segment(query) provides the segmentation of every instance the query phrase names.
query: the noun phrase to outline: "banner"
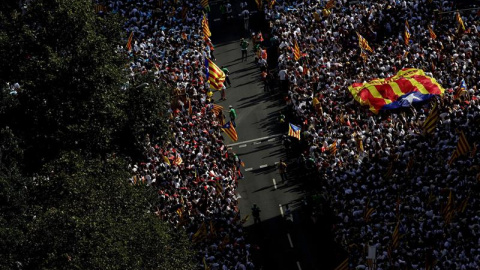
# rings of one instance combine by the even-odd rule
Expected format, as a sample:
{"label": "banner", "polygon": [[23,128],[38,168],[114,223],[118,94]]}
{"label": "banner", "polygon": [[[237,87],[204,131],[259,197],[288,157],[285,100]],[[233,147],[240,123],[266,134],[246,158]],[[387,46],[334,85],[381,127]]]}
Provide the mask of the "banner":
{"label": "banner", "polygon": [[354,83],[348,88],[356,101],[363,105],[368,105],[373,113],[377,113],[381,110],[397,109],[403,107],[408,107],[415,103],[426,101],[435,95],[443,95],[444,90],[440,84],[433,78],[425,75],[423,70],[412,68],[405,68],[400,71],[394,76],[383,79],[375,79],[367,83]]}

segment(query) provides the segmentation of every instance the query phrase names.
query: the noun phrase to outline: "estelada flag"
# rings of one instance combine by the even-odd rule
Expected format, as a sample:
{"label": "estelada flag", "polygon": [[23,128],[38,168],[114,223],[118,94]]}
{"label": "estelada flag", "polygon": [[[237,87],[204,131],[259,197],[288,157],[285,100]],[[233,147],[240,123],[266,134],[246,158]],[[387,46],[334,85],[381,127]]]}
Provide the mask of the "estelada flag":
{"label": "estelada flag", "polygon": [[207,80],[208,79],[211,88],[216,90],[220,90],[223,88],[223,84],[225,80],[225,74],[214,62],[207,58],[205,60],[206,76]]}
{"label": "estelada flag", "polygon": [[232,122],[228,122],[224,125],[223,125],[221,129],[229,136],[232,141],[236,142],[238,140],[238,136],[236,130],[232,124],[230,123]]}
{"label": "estelada flag", "polygon": [[436,95],[443,95],[444,91],[443,87],[433,78],[425,75],[423,70],[412,68],[405,68],[400,71],[394,76],[383,79],[375,79],[367,83],[354,83],[348,88],[356,101],[363,105],[368,105],[373,113],[377,113],[381,110],[385,110],[394,109],[402,107],[409,107],[411,104],[427,100]]}
{"label": "estelada flag", "polygon": [[289,128],[288,135],[296,138],[299,140],[300,140],[300,136],[301,128],[297,126],[290,123],[289,124]]}
{"label": "estelada flag", "polygon": [[133,34],[133,30],[130,34],[126,45],[127,51],[131,51],[132,47]]}

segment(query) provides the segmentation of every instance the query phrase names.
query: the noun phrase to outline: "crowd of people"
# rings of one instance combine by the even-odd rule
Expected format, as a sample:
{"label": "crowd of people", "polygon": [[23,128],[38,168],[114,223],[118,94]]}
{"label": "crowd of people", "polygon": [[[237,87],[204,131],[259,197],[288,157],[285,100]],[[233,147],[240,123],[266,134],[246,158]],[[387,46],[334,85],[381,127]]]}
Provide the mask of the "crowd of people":
{"label": "crowd of people", "polygon": [[132,183],[145,183],[158,191],[161,201],[156,207],[156,214],[175,228],[184,228],[197,249],[198,269],[255,269],[250,255],[254,248],[245,242],[242,225],[245,221],[240,218],[236,194],[238,182],[243,176],[240,171],[240,161],[234,153],[228,152],[221,133],[221,127],[223,123],[223,111],[214,108],[212,95],[205,73],[205,58],[214,59],[213,52],[214,48],[210,40],[205,38],[201,26],[204,10],[198,1],[120,1],[108,1],[106,7],[109,12],[117,13],[127,18],[125,29],[128,34],[132,33],[131,51],[124,50],[132,60],[128,68],[130,80],[136,80],[147,73],[154,73],[158,83],[168,85],[172,92],[169,126],[172,134],[168,140],[161,142],[149,137],[145,138],[145,147],[146,161],[132,166]]}
{"label": "crowd of people", "polygon": [[[337,1],[334,8],[324,11],[324,5],[315,1],[277,1],[272,9],[265,3],[264,14],[270,26],[270,40],[276,40],[278,49],[278,76],[280,88],[287,95],[286,102],[294,117],[287,120],[302,127],[301,142],[306,158],[314,162],[321,188],[336,215],[337,221],[333,229],[336,241],[348,251],[350,269],[373,269],[400,269],[480,269],[480,201],[476,195],[480,190],[480,156],[476,150],[476,144],[480,143],[480,56],[479,52],[480,28],[478,10],[460,11],[466,30],[460,29],[454,13],[442,13],[458,10],[457,1],[418,0],[412,1],[382,0],[376,1]],[[352,83],[393,76],[403,68],[420,68],[445,88],[445,95],[436,97],[439,101],[440,117],[433,134],[423,133],[422,125],[431,110],[430,103],[374,114],[354,100],[348,88]],[[448,161],[456,148],[460,130],[464,132],[471,149],[466,155],[458,158],[449,165]],[[357,31],[369,42],[373,52],[362,58],[358,42]],[[459,98],[453,98],[463,78],[466,84],[466,93]],[[367,246],[376,247],[376,257],[371,262],[367,260]],[[405,20],[409,23],[411,36],[408,45],[404,39]],[[298,44],[303,57],[295,60],[294,52],[295,40]],[[429,25],[436,34],[435,38],[430,35]],[[449,213],[451,220],[445,218]]]}

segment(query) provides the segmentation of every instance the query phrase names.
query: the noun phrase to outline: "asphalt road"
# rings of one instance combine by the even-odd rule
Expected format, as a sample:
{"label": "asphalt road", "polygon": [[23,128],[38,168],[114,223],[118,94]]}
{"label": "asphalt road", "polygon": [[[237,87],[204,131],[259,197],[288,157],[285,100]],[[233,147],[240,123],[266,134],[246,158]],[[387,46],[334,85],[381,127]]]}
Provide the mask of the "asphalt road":
{"label": "asphalt road", "polygon": [[[228,108],[230,104],[236,109],[238,141],[234,143],[228,137],[224,136],[229,147],[244,161],[244,179],[240,180],[237,192],[241,217],[250,216],[244,225],[248,242],[255,246],[252,256],[259,269],[291,270],[296,269],[333,269],[331,249],[329,247],[332,238],[317,231],[322,226],[314,225],[303,212],[302,205],[305,194],[298,178],[292,170],[286,182],[282,182],[276,165],[281,158],[287,158],[280,136],[287,133],[287,127],[279,125],[278,116],[285,107],[281,94],[277,93],[263,92],[263,84],[260,80],[260,72],[253,62],[254,57],[250,45],[248,61],[241,61],[240,38],[249,36],[243,29],[243,21],[240,17],[226,22],[221,20],[216,6],[212,6],[212,12],[209,19],[212,32],[212,40],[215,46],[216,65],[220,66],[224,65],[229,69],[232,86],[226,89],[226,101],[220,101],[220,92],[213,93],[216,103],[223,106],[228,119]],[[255,224],[250,210],[254,203],[260,208],[260,223]],[[250,25],[254,32],[259,29],[258,18],[252,17]],[[239,14],[239,8],[234,5],[234,13]],[[330,228],[323,228],[326,232]]]}

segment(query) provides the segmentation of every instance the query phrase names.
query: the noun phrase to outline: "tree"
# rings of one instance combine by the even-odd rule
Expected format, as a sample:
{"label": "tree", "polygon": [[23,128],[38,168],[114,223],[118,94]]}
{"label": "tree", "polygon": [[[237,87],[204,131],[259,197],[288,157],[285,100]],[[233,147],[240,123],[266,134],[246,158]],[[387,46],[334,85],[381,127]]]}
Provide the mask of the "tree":
{"label": "tree", "polygon": [[152,213],[157,197],[151,189],[141,185],[133,185],[127,182],[128,176],[123,169],[125,164],[117,159],[106,161],[84,159],[76,153],[67,153],[58,160],[46,166],[42,175],[49,176],[26,179],[17,178],[16,180],[0,178],[0,198],[2,215],[0,217],[0,249],[3,257],[0,261],[1,269],[109,269],[193,269],[193,253],[187,237],[180,231],[174,231]]}

